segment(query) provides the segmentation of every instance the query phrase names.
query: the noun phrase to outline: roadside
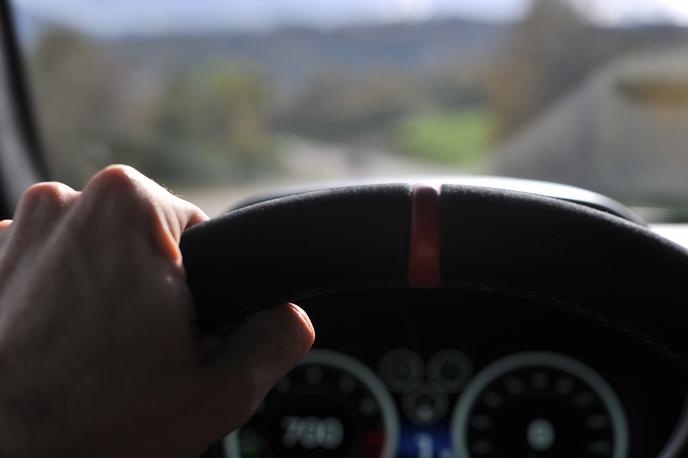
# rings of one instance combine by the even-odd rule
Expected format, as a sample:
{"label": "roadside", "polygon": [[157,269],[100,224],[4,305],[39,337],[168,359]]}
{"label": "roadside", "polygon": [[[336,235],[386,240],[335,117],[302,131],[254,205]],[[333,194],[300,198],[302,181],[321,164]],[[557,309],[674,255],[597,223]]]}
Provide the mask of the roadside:
{"label": "roadside", "polygon": [[379,177],[397,177],[459,173],[460,169],[449,169],[445,166],[422,161],[384,150],[329,143],[322,143],[293,138],[287,142],[278,157],[282,169],[279,177],[238,185],[180,188],[174,190],[178,195],[196,204],[211,216],[216,216],[245,199],[258,194],[286,188],[296,188],[324,183],[341,183],[353,181],[363,181]]}

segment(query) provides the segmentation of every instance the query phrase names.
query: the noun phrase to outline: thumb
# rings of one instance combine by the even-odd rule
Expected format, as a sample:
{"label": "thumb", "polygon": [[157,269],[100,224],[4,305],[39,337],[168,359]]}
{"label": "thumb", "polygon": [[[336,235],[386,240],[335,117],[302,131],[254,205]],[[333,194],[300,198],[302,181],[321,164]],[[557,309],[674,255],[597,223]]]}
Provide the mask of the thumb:
{"label": "thumb", "polygon": [[315,334],[310,320],[305,312],[295,304],[281,304],[261,311],[249,316],[228,335],[220,355],[207,368],[206,376],[214,387],[217,394],[213,401],[216,408],[220,409],[217,419],[227,428],[235,429],[248,420],[270,389],[288,372],[301,361],[314,342]]}

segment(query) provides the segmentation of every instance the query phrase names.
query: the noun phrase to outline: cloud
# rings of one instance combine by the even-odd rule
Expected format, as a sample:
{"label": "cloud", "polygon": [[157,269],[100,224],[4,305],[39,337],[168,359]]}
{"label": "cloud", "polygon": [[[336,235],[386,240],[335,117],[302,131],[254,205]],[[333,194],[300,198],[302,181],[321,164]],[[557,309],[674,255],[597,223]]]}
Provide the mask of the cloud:
{"label": "cloud", "polygon": [[568,0],[594,22],[605,25],[613,25],[655,22],[672,22],[678,24],[688,24],[688,1],[684,0]]}
{"label": "cloud", "polygon": [[283,24],[303,24],[329,27],[354,22],[377,22],[420,19],[453,15],[460,15],[478,19],[498,21],[512,19],[524,11],[529,0],[349,0],[340,2],[324,0],[16,0],[13,2],[24,10],[39,16],[66,23],[97,34],[156,33],[171,30],[201,30],[211,28],[235,29],[262,28]]}
{"label": "cloud", "polygon": [[[57,20],[96,34],[109,35],[132,33],[154,34],[169,31],[201,31],[213,28],[227,30],[265,28],[287,24],[301,24],[328,27],[350,23],[413,20],[454,15],[489,21],[503,21],[517,18],[527,10],[531,0],[350,0],[342,1],[320,0],[13,0],[19,7],[39,16]],[[595,21],[607,24],[613,24],[661,19],[688,24],[688,0],[568,0]]]}

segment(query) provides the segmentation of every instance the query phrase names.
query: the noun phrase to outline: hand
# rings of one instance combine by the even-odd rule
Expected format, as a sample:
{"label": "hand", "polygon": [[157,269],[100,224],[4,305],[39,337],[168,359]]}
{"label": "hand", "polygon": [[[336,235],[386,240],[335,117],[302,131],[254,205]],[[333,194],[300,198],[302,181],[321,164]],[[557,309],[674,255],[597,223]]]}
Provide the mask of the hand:
{"label": "hand", "polygon": [[210,443],[245,423],[272,385],[299,361],[314,341],[314,333],[307,315],[294,305],[283,305],[255,314],[237,326],[226,336],[203,336],[194,326],[193,304],[185,279],[178,242],[184,229],[207,218],[198,208],[176,197],[128,166],[112,166],[96,174],[81,193],[59,183],[41,183],[30,188],[19,203],[14,221],[0,221],[0,457],[151,457],[197,457]]}

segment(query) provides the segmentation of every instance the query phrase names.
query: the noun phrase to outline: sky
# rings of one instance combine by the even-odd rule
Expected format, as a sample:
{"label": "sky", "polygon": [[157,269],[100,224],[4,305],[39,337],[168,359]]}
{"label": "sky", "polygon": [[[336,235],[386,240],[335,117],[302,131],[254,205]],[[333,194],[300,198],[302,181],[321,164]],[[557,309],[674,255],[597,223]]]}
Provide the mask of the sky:
{"label": "sky", "polygon": [[[328,27],[354,23],[409,21],[455,16],[490,21],[506,21],[515,19],[526,13],[531,0],[287,0],[12,0],[16,6],[37,16],[62,22],[99,35],[154,34],[176,31],[192,32],[213,29],[232,30],[263,29],[286,24],[314,25]],[[688,25],[688,0],[567,0],[596,23],[613,25],[663,20]]]}

